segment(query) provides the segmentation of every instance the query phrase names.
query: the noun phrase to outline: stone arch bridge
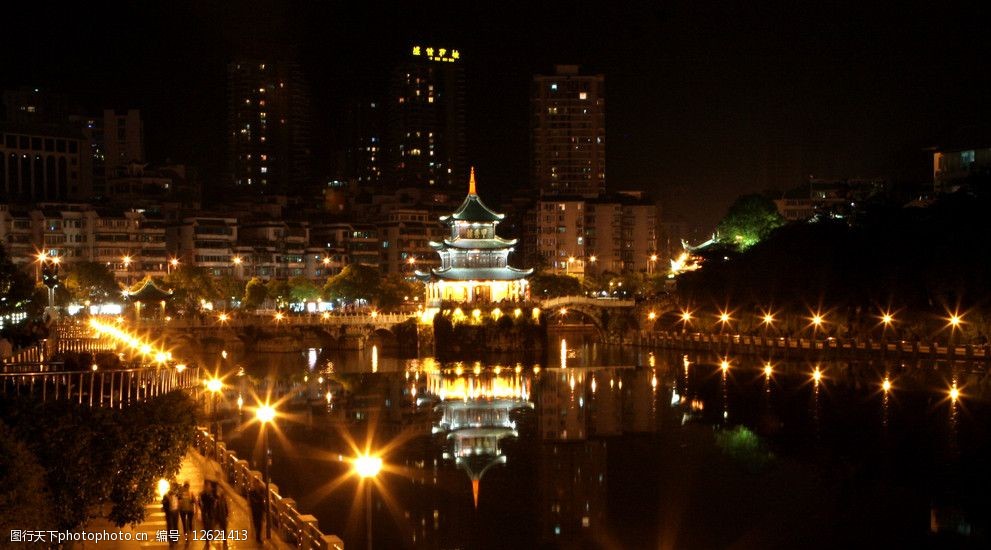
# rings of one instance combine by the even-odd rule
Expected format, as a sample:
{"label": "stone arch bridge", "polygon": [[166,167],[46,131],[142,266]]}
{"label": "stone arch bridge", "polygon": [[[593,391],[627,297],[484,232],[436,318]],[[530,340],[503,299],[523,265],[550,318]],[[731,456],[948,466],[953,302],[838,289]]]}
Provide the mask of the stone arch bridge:
{"label": "stone arch bridge", "polygon": [[[239,351],[280,351],[295,350],[306,347],[318,347],[336,349],[362,349],[375,339],[386,345],[398,345],[407,335],[397,326],[416,318],[416,314],[365,314],[361,315],[333,315],[325,317],[317,315],[286,316],[277,319],[273,316],[251,315],[241,315],[224,321],[214,318],[201,321],[196,319],[174,319],[167,322],[155,321],[141,323],[134,327],[138,330],[147,330],[175,347],[195,350],[210,349],[214,347]],[[411,334],[415,341],[415,327]]]}

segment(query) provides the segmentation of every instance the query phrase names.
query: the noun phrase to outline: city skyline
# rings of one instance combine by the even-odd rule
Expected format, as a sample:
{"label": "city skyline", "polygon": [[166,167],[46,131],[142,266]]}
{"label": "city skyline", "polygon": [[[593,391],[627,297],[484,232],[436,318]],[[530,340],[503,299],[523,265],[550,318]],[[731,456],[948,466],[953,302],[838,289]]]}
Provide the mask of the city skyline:
{"label": "city skyline", "polygon": [[[576,4],[567,10],[547,5],[520,22],[493,9],[381,13],[374,7],[280,7],[258,2],[243,11],[229,12],[214,3],[154,5],[141,8],[162,24],[134,26],[135,8],[118,10],[104,21],[119,31],[113,35],[80,31],[100,18],[84,9],[42,27],[30,8],[13,15],[9,65],[2,78],[4,88],[33,85],[67,93],[96,108],[141,108],[150,162],[184,162],[200,168],[206,182],[221,178],[225,153],[225,65],[236,56],[289,49],[296,53],[314,88],[314,154],[319,177],[331,174],[330,158],[345,147],[340,136],[346,103],[385,92],[390,69],[415,41],[450,44],[461,50],[466,72],[466,135],[468,155],[496,186],[529,186],[528,113],[529,80],[561,63],[577,63],[609,80],[607,188],[645,188],[664,201],[667,211],[710,227],[737,194],[773,187],[783,191],[811,176],[824,178],[887,177],[896,180],[925,180],[931,160],[924,147],[966,145],[985,136],[991,114],[979,98],[987,96],[989,81],[977,68],[988,47],[979,38],[980,6],[933,26],[925,9],[908,7],[892,13],[883,7],[709,7],[676,3],[659,6],[637,3],[616,8]],[[41,33],[52,38],[51,47],[35,48],[28,37]],[[68,48],[82,39],[90,48]]]}

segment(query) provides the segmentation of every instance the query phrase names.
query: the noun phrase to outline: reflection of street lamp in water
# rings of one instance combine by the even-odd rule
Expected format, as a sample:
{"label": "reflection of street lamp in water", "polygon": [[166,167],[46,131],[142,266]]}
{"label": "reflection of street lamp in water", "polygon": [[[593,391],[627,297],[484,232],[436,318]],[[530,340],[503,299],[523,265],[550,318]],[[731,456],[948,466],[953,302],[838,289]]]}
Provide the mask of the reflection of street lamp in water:
{"label": "reflection of street lamp in water", "polygon": [[355,458],[353,462],[355,472],[361,478],[361,482],[365,484],[366,516],[366,537],[368,550],[372,550],[372,486],[373,480],[381,470],[383,462],[380,457],[368,455],[367,454]]}

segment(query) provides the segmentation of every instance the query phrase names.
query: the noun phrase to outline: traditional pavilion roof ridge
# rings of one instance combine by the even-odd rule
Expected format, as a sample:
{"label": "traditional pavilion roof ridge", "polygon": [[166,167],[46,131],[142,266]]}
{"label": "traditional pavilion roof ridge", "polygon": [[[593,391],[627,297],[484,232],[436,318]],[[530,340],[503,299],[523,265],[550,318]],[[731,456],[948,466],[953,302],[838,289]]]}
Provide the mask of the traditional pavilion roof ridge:
{"label": "traditional pavilion roof ridge", "polygon": [[146,276],[143,280],[138,282],[136,285],[126,289],[125,297],[129,300],[135,300],[150,299],[157,300],[167,298],[173,296],[173,290],[164,289],[158,286],[150,276]]}
{"label": "traditional pavilion roof ridge", "polygon": [[492,281],[508,281],[522,279],[527,277],[533,273],[533,269],[520,269],[509,266],[502,267],[465,267],[431,268],[431,274],[439,279],[445,280],[468,281],[474,280],[479,281],[491,280]]}
{"label": "traditional pavilion roof ridge", "polygon": [[493,238],[476,239],[464,238],[451,239],[445,238],[443,242],[444,246],[460,249],[502,249],[509,248],[517,244],[517,239],[505,239],[497,236]]}
{"label": "traditional pavilion roof ridge", "polygon": [[482,223],[488,223],[501,221],[506,215],[497,213],[483,203],[477,193],[477,189],[474,172],[474,168],[472,166],[470,177],[468,194],[457,210],[449,216],[444,216],[440,217],[440,221],[447,222],[451,220]]}

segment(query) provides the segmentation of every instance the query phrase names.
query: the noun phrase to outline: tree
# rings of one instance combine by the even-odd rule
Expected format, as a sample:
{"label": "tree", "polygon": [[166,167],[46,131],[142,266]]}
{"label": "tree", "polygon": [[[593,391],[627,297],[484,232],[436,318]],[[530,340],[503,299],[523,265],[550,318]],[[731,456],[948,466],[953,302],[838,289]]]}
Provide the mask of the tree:
{"label": "tree", "polygon": [[580,280],[576,277],[565,275],[558,275],[544,272],[534,275],[529,281],[532,297],[539,299],[563,296],[582,295],[582,285]]}
{"label": "tree", "polygon": [[196,310],[202,301],[213,302],[221,297],[214,283],[214,279],[203,268],[189,265],[181,265],[170,273],[166,279],[167,283],[173,290],[173,295],[176,303],[184,307],[188,310]]}
{"label": "tree", "polygon": [[298,302],[312,302],[320,299],[322,292],[318,285],[306,277],[299,275],[289,280],[288,284],[290,288],[290,295],[293,301]]}
{"label": "tree", "polygon": [[22,271],[15,266],[4,247],[0,244],[0,316],[12,313],[25,311],[27,306],[31,299],[34,285],[30,278]]}
{"label": "tree", "polygon": [[267,287],[268,298],[273,300],[278,308],[284,307],[291,297],[291,288],[289,284],[286,280],[276,279],[273,278],[268,282]]}
{"label": "tree", "polygon": [[380,282],[377,294],[374,298],[376,305],[381,308],[393,308],[402,305],[406,300],[423,294],[423,285],[419,281],[413,282],[398,274],[391,274],[382,278]]}
{"label": "tree", "polygon": [[[27,525],[31,525],[33,530],[47,530],[55,527],[51,517],[51,506],[45,479],[45,472],[31,451],[4,422],[0,420],[0,487],[4,488],[0,493],[0,532],[7,534],[16,529],[23,529]],[[46,543],[27,546],[33,548],[48,548]]]}
{"label": "tree", "polygon": [[717,227],[720,242],[731,244],[735,246],[740,250],[744,250],[766,238],[775,229],[785,224],[772,200],[761,194],[750,194],[738,197],[729,208],[727,213]]}
{"label": "tree", "polygon": [[372,302],[379,294],[380,273],[376,268],[361,264],[348,264],[339,274],[332,277],[328,280],[324,288],[324,295],[331,299],[337,299],[349,303],[364,299]]}
{"label": "tree", "polygon": [[216,280],[215,286],[219,295],[220,299],[227,303],[229,308],[233,306],[233,302],[237,301],[239,297],[244,295],[246,286],[244,282],[229,275],[225,275]]}
{"label": "tree", "polygon": [[181,461],[193,439],[196,422],[196,402],[183,391],[178,390],[122,409],[95,408],[69,401],[43,403],[30,399],[0,401],[0,416],[8,422],[16,439],[22,441],[33,454],[44,471],[52,519],[57,529],[74,530],[109,504],[108,519],[120,526],[144,519],[145,505],[152,499],[156,479],[172,477],[178,473]]}
{"label": "tree", "polygon": [[267,297],[267,288],[264,282],[256,276],[248,281],[245,287],[244,296],[242,299],[242,308],[252,310],[261,306]]}
{"label": "tree", "polygon": [[116,280],[113,273],[104,263],[85,261],[69,264],[65,281],[65,286],[73,299],[83,303],[87,301],[98,303],[119,299],[121,289]]}

